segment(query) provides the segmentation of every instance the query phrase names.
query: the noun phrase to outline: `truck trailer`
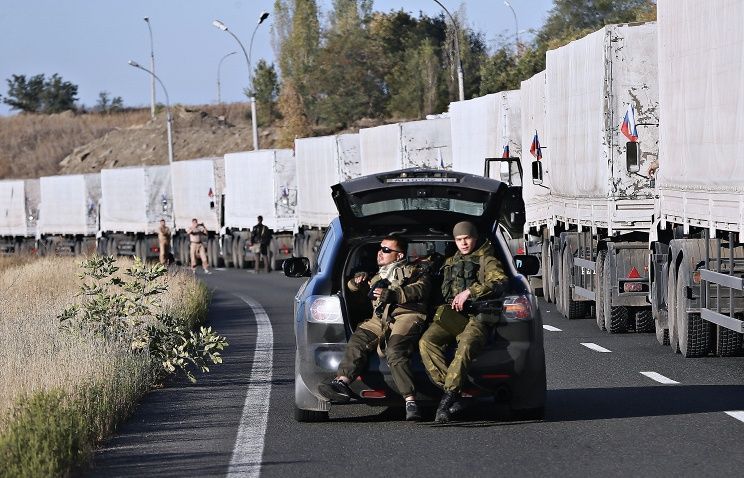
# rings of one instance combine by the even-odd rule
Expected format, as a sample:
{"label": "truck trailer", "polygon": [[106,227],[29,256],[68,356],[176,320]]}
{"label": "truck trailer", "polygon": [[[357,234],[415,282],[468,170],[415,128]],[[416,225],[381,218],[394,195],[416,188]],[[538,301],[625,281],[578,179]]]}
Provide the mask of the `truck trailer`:
{"label": "truck trailer", "polygon": [[99,235],[98,250],[101,254],[138,257],[144,261],[159,257],[159,245],[157,234],[161,218],[171,227],[173,223],[173,207],[170,166],[147,166],[106,169],[101,170],[101,230]]}
{"label": "truck trailer", "polygon": [[101,196],[101,173],[64,175],[40,177],[40,215],[38,223],[39,247],[43,254],[68,256],[95,253],[97,241],[96,236],[99,230],[99,216]]}
{"label": "truck trailer", "polygon": [[[569,319],[588,317],[593,309],[598,327],[613,333],[629,331],[652,331],[654,326],[648,299],[650,283],[647,268],[648,235],[654,208],[654,191],[649,177],[642,174],[651,162],[658,159],[658,130],[659,116],[657,78],[656,23],[609,25],[567,45],[546,53],[545,88],[545,144],[550,160],[549,168],[534,157],[529,166],[534,186],[549,184],[549,213],[542,212],[545,195],[526,195],[527,233],[547,240],[549,280],[558,309]],[[535,127],[523,131],[523,145],[533,140]]]}
{"label": "truck trailer", "polygon": [[294,255],[308,258],[314,263],[317,249],[328,226],[338,213],[330,192],[331,185],[361,176],[360,153],[360,134],[342,134],[319,137],[295,139],[295,157],[297,169],[298,200],[297,207],[298,230],[294,242]]}
{"label": "truck trailer", "polygon": [[658,22],[659,88],[661,117],[657,197],[650,243],[651,299],[657,339],[685,357],[697,357],[712,354],[724,356],[741,354],[744,326],[744,163],[737,157],[744,147],[744,36],[740,22],[744,15],[744,5],[741,1],[683,0],[658,0]]}
{"label": "truck trailer", "polygon": [[39,214],[40,190],[39,179],[27,179],[23,180],[0,180],[0,240],[0,255],[10,255],[32,253],[36,252],[37,223]]}

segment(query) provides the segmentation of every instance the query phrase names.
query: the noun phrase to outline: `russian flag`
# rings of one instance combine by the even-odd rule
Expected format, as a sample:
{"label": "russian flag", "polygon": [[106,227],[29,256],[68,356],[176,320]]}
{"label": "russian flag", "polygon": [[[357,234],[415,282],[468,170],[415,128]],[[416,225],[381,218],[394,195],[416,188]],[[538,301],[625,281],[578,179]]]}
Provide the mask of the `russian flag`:
{"label": "russian flag", "polygon": [[509,158],[510,156],[510,155],[509,144],[505,145],[503,149],[502,158]]}
{"label": "russian flag", "polygon": [[638,136],[636,126],[634,110],[633,106],[629,104],[622,124],[620,129],[623,134],[627,137],[629,141],[633,142],[637,142]]}
{"label": "russian flag", "polygon": [[530,153],[538,160],[542,159],[541,147],[540,144],[537,131],[536,129],[530,148]]}

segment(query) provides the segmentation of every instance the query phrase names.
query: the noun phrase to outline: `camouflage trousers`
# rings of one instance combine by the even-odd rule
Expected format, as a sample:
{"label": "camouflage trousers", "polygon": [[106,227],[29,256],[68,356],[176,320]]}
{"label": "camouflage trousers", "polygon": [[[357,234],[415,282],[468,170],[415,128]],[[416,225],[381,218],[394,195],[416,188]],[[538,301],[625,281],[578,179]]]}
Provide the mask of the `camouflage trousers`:
{"label": "camouflage trousers", "polygon": [[[460,392],[466,380],[468,370],[473,360],[480,352],[487,341],[490,326],[472,319],[467,322],[463,331],[456,335],[442,327],[438,322],[432,323],[419,342],[419,347],[422,361],[432,381],[447,392]],[[446,348],[456,340],[457,348],[452,362],[448,365],[446,361],[445,354]]]}
{"label": "camouflage trousers", "polygon": [[[378,351],[386,360],[399,393],[405,397],[415,395],[415,389],[413,381],[413,374],[410,367],[410,357],[421,334],[425,319],[425,313],[407,312],[395,316],[394,322],[386,326],[376,315],[360,324],[352,335],[346,347],[344,356],[338,367],[338,375],[348,377],[353,381],[366,369],[369,354]],[[380,339],[387,335],[384,351],[379,349]],[[387,334],[389,326],[389,337]]]}

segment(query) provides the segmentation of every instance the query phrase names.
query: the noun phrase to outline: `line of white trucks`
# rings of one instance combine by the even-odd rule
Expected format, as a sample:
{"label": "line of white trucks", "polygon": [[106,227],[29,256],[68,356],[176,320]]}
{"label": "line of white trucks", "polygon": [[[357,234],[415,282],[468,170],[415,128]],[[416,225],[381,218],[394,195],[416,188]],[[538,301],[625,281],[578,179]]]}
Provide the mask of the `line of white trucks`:
{"label": "line of white trucks", "polygon": [[[741,354],[744,323],[744,163],[735,156],[744,149],[744,34],[739,22],[744,16],[744,1],[730,0],[658,0],[658,22],[609,26],[546,54],[546,70],[523,82],[520,88],[451,104],[447,113],[424,120],[361,129],[359,133],[296,139],[294,150],[263,150],[176,162],[172,166],[108,169],[92,174],[0,181],[0,254],[39,249],[42,253],[73,254],[97,249],[101,253],[157,257],[156,228],[161,217],[174,227],[174,254],[184,263],[188,261],[185,230],[195,216],[209,229],[208,253],[211,263],[244,268],[251,260],[250,230],[259,214],[275,234],[270,250],[274,266],[291,255],[313,257],[328,223],[337,214],[329,191],[332,184],[363,175],[409,167],[442,168],[497,177],[511,186],[503,229],[513,237],[512,246],[540,256],[542,271],[530,280],[568,319],[592,317],[607,332],[655,332],[659,342],[686,356]],[[625,121],[631,138],[620,130]],[[647,170],[658,163],[654,176]]]}

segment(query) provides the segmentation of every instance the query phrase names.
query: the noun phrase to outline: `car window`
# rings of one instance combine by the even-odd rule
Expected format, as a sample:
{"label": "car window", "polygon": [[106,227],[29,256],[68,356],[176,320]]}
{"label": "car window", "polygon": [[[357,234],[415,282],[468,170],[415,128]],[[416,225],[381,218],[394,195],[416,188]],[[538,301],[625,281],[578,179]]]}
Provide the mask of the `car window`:
{"label": "car window", "polygon": [[324,270],[330,265],[325,263],[328,262],[328,258],[330,257],[329,251],[331,250],[332,246],[335,241],[336,234],[335,230],[331,225],[327,230],[322,240],[320,248],[318,253],[317,260],[316,272],[320,272]]}
{"label": "car window", "polygon": [[483,214],[485,206],[483,202],[476,202],[459,199],[429,197],[431,198],[395,198],[374,202],[358,204],[352,204],[351,210],[356,217],[365,217],[389,212],[402,211],[422,210],[437,211],[449,211],[474,216],[479,216]]}

